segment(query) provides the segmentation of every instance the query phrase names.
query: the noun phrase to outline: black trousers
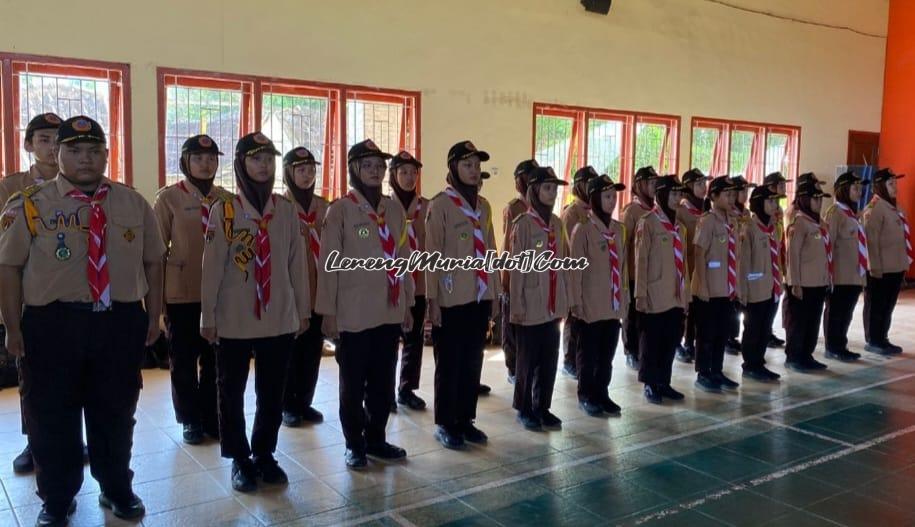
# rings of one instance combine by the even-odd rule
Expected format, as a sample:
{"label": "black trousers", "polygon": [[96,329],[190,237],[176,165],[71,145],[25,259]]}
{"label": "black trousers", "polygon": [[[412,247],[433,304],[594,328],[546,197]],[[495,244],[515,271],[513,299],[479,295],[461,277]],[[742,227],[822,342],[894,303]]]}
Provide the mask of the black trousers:
{"label": "black trousers", "polygon": [[505,294],[501,296],[501,324],[502,346],[506,367],[510,376],[514,377],[516,367],[517,339],[518,325],[510,322],[510,304],[509,295]]}
{"label": "black trousers", "polygon": [[368,444],[379,444],[385,442],[385,429],[390,412],[391,398],[394,392],[398,342],[402,331],[400,324],[386,324],[357,332],[340,332],[340,344],[336,352],[336,360],[339,365],[340,385],[340,417],[347,448],[363,452]]}
{"label": "black trousers", "polygon": [[312,404],[319,372],[323,347],[324,336],[321,330],[323,319],[321,315],[312,312],[308,330],[294,339],[287,371],[283,399],[283,411],[298,415],[303,414]]}
{"label": "black trousers", "polygon": [[578,400],[599,404],[608,400],[608,389],[612,375],[612,363],[619,340],[621,325],[620,321],[615,319],[598,321],[589,323],[576,319],[579,329],[580,340],[577,358],[578,388]]}
{"label": "black trousers", "polygon": [[685,317],[684,330],[684,336],[683,345],[695,348],[696,340],[696,333],[697,323],[695,311],[695,298],[694,296],[689,305],[689,309]]}
{"label": "black trousers", "polygon": [[[774,298],[774,312],[777,313],[780,307],[781,307],[783,303],[781,299],[781,297],[777,298]],[[773,322],[773,329],[771,333],[771,337],[775,337],[774,326],[774,319]],[[773,315],[773,320],[774,318],[774,313]]]}
{"label": "black trousers", "polygon": [[734,310],[733,303],[728,297],[716,297],[705,301],[697,299],[693,302],[696,309],[697,325],[695,370],[702,375],[712,375],[722,373],[723,367],[724,349],[731,332],[730,324]]}
{"label": "black trousers", "polygon": [[433,327],[432,333],[435,362],[435,390],[434,413],[435,424],[449,428],[455,428],[469,424],[476,418],[477,395],[483,363],[483,354],[488,323],[492,308],[491,301],[481,301],[441,309],[441,327]]}
{"label": "black trousers", "polygon": [[539,416],[550,408],[556,375],[559,350],[559,319],[534,326],[520,326],[516,381],[514,387],[513,407],[522,414]]}
{"label": "black trousers", "polygon": [[[234,459],[247,458],[252,454],[257,457],[272,455],[275,450],[282,417],[283,394],[287,367],[294,343],[294,334],[285,334],[280,336],[249,339],[235,339],[221,338],[216,351],[218,380],[217,380],[221,453],[222,457]],[[255,375],[256,409],[250,445],[247,437],[244,408],[244,395],[249,372],[250,361],[253,356],[255,363]]]}
{"label": "black trousers", "polygon": [[642,315],[635,309],[635,285],[634,281],[630,281],[629,286],[630,300],[626,317],[623,321],[623,330],[622,335],[625,354],[639,357],[640,343],[639,318]]}
{"label": "black trousers", "polygon": [[413,321],[413,326],[410,332],[402,332],[403,347],[401,354],[400,377],[398,390],[402,393],[417,390],[419,386],[423,352],[423,327],[425,322],[426,300],[425,296],[416,296],[414,305],[411,309]]}
{"label": "black trousers", "polygon": [[742,336],[741,349],[744,361],[743,370],[757,369],[765,366],[765,355],[768,343],[772,333],[772,326],[776,310],[775,299],[771,297],[763,302],[748,303],[744,309],[745,316],[744,321],[744,331]]}
{"label": "black trousers", "polygon": [[26,354],[20,359],[22,407],[35,466],[38,493],[51,512],[63,513],[80,488],[83,480],[82,422],[85,415],[91,474],[99,483],[102,491],[114,501],[131,498],[133,473],[129,468],[137,402],[142,384],[140,366],[144,355],[148,317],[140,303],[114,303],[111,311],[93,312],[90,304],[65,304],[56,302],[42,307],[25,307],[21,324]]}
{"label": "black trousers", "polygon": [[898,295],[903,281],[904,272],[885,273],[882,278],[875,278],[868,274],[864,300],[864,329],[866,342],[877,345],[886,345],[888,341],[888,333],[892,323],[892,315],[898,299]]}
{"label": "black trousers", "polygon": [[639,381],[647,385],[665,386],[670,385],[672,372],[672,368],[676,347],[680,339],[680,332],[684,318],[684,310],[679,308],[674,308],[661,313],[639,313],[640,339],[639,349],[641,354],[639,376]]}
{"label": "black trousers", "polygon": [[737,340],[740,333],[740,314],[744,312],[743,307],[737,300],[731,301],[731,311],[728,320],[728,329],[727,340]]}
{"label": "black trousers", "polygon": [[853,317],[854,309],[863,288],[859,286],[849,285],[836,285],[826,298],[823,323],[826,349],[833,351],[842,351],[847,349],[848,340],[847,335]]}
{"label": "black trousers", "polygon": [[212,431],[218,430],[218,420],[216,386],[216,362],[214,348],[200,336],[201,303],[165,304],[166,316],[172,398],[178,423],[198,425]]}
{"label": "black trousers", "polygon": [[827,292],[827,287],[802,287],[803,299],[798,299],[792,294],[791,287],[788,288],[786,312],[787,316],[786,327],[786,353],[788,361],[797,362],[803,362],[811,359],[815,350],[819,333],[825,299]]}
{"label": "black trousers", "polygon": [[563,324],[562,338],[563,344],[563,366],[567,369],[575,369],[578,352],[580,348],[580,333],[581,327],[577,318],[570,315],[564,319]]}

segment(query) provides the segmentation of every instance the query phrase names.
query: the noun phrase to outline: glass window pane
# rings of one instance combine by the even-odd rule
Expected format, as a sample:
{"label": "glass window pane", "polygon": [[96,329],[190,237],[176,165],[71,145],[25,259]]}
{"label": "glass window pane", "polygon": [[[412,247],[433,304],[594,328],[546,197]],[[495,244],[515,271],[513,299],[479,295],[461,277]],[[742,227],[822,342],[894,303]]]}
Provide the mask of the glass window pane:
{"label": "glass window pane", "polygon": [[609,175],[614,181],[618,182],[622,180],[622,169],[621,164],[622,160],[623,136],[623,122],[616,120],[590,119],[588,123],[588,154],[587,165],[593,166],[598,173]]}
{"label": "glass window pane", "polygon": [[697,127],[693,129],[692,144],[691,148],[692,164],[691,168],[697,168],[706,174],[710,174],[712,170],[715,146],[719,135],[719,130],[714,128],[705,128]]}
{"label": "glass window pane", "polygon": [[635,151],[635,165],[636,169],[645,166],[654,166],[659,173],[664,174],[670,173],[671,163],[671,154],[669,149],[663,159],[661,157],[664,152],[665,141],[667,141],[667,126],[661,124],[647,123],[636,123]]}
{"label": "glass window pane", "polygon": [[[577,169],[577,159],[568,159],[571,151],[573,122],[572,118],[537,115],[536,119],[534,159],[542,166],[551,166],[559,177],[571,181],[571,173]],[[557,198],[554,210],[560,212],[568,194],[568,186],[559,186]]]}
{"label": "glass window pane", "polygon": [[[272,139],[278,150],[284,153],[296,147],[303,146],[311,151],[319,163],[324,163],[324,150],[326,142],[326,132],[328,105],[328,98],[265,93],[263,99],[261,131]],[[282,162],[277,159],[275,191],[281,193],[285,191]],[[315,190],[318,195],[326,195],[327,191],[321,164],[318,168]]]}
{"label": "glass window pane", "polygon": [[755,134],[752,132],[732,130],[731,135],[730,152],[729,175],[733,177],[740,175],[745,175],[749,166],[750,155]]}
{"label": "glass window pane", "polygon": [[[367,101],[356,99],[348,99],[346,106],[346,112],[347,152],[355,143],[371,138],[382,151],[394,154],[405,148],[401,140],[402,133],[404,105],[395,103]],[[386,176],[382,186],[383,193],[389,195],[393,192]]]}
{"label": "glass window pane", "polygon": [[768,174],[776,171],[780,171],[788,177],[790,177],[789,163],[787,146],[790,139],[787,134],[770,133],[767,137],[766,145],[765,164],[765,173]]}

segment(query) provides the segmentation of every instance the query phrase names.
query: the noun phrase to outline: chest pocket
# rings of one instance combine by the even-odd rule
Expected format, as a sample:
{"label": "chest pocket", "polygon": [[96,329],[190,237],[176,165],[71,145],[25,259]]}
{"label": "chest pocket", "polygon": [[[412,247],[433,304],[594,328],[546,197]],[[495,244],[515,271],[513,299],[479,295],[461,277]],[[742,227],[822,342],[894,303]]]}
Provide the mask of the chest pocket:
{"label": "chest pocket", "polygon": [[109,215],[107,239],[109,256],[125,258],[125,264],[141,263],[144,243],[144,227],[141,217],[122,213]]}

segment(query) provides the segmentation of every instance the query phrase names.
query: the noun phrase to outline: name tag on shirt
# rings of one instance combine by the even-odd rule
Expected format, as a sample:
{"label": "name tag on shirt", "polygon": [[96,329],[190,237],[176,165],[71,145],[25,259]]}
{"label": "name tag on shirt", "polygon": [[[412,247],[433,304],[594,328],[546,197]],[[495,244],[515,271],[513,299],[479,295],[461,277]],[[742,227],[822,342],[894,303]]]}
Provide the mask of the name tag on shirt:
{"label": "name tag on shirt", "polygon": [[761,279],[764,275],[764,273],[749,273],[747,276],[747,280],[750,281],[755,281]]}
{"label": "name tag on shirt", "polygon": [[721,267],[721,262],[719,261],[709,261],[707,265],[708,269],[717,269]]}

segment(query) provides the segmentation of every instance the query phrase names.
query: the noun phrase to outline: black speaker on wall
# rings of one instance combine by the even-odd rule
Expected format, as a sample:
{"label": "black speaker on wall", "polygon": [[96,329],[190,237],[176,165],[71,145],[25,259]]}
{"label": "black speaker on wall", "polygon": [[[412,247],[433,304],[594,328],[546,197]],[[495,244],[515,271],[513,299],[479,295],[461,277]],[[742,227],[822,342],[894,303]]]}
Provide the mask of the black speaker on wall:
{"label": "black speaker on wall", "polygon": [[604,15],[608,14],[611,6],[612,0],[581,0],[581,4],[585,7],[586,11],[590,12],[599,13]]}

